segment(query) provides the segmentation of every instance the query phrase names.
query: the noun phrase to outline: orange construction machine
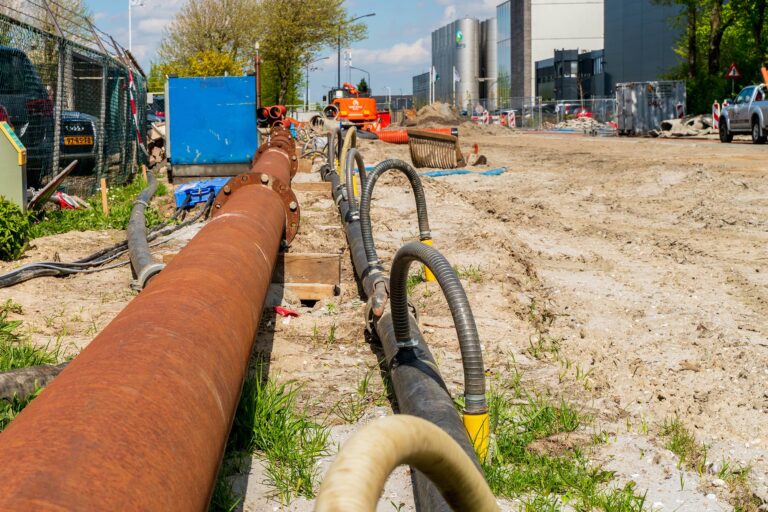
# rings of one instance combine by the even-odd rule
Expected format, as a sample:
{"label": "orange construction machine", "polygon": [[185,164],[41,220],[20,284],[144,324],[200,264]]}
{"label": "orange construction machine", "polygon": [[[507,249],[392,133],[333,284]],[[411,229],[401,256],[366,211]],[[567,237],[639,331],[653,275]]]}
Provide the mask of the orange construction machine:
{"label": "orange construction machine", "polygon": [[342,88],[333,89],[329,92],[328,96],[324,98],[328,103],[323,112],[327,118],[339,120],[343,123],[353,124],[363,131],[378,131],[390,125],[390,111],[378,111],[376,100],[371,97],[361,96],[358,90],[351,84],[344,82]]}

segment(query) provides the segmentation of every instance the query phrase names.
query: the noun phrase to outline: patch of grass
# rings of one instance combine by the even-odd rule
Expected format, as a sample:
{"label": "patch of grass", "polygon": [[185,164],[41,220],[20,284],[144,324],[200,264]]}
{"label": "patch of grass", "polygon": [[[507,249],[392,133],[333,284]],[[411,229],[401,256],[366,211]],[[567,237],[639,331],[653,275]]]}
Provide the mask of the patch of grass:
{"label": "patch of grass", "polygon": [[572,406],[565,401],[553,402],[543,397],[529,396],[523,400],[515,400],[503,389],[494,387],[489,395],[491,429],[494,440],[492,460],[484,462],[486,478],[494,494],[501,497],[518,498],[524,502],[523,510],[530,511],[562,510],[563,506],[576,510],[601,510],[621,512],[642,511],[645,501],[644,496],[637,496],[633,481],[620,489],[608,485],[615,475],[591,463],[579,446],[564,446],[560,453],[544,453],[530,449],[532,443],[564,433],[574,432],[587,420]]}
{"label": "patch of grass", "polygon": [[336,403],[333,409],[333,413],[343,421],[351,424],[356,423],[362,418],[369,406],[382,403],[386,400],[386,390],[381,393],[375,393],[371,388],[372,379],[374,371],[373,369],[366,372],[358,382],[354,392],[346,396]]}
{"label": "patch of grass", "polygon": [[287,503],[297,496],[312,498],[317,480],[317,460],[326,453],[329,429],[309,419],[307,411],[298,409],[297,400],[300,387],[294,383],[277,384],[274,380],[263,381],[261,371],[246,380],[231,432],[227,449],[230,458],[237,454],[258,452],[267,460],[266,471],[282,503]]}
{"label": "patch of grass", "polygon": [[[35,238],[75,231],[114,229],[126,230],[134,200],[147,184],[141,177],[137,177],[132,183],[122,186],[109,187],[108,194],[110,212],[108,216],[102,213],[100,194],[92,196],[86,200],[92,208],[73,210],[54,210],[45,212],[40,220],[30,227],[30,237]],[[148,228],[161,222],[159,212],[150,206],[145,213]],[[161,184],[165,194],[168,190]]]}
{"label": "patch of grass", "polygon": [[409,297],[417,285],[421,283],[426,282],[425,274],[423,269],[424,268],[420,266],[417,272],[410,273],[407,278],[406,285],[406,290]]}
{"label": "patch of grass", "polygon": [[467,280],[471,283],[479,284],[483,282],[484,278],[484,273],[480,267],[475,265],[463,266],[460,267],[454,264],[453,268],[459,278],[460,279]]}
{"label": "patch of grass", "polygon": [[325,340],[327,346],[328,345],[334,345],[337,340],[336,334],[337,326],[335,322],[331,325],[331,326]]}
{"label": "patch of grass", "polygon": [[223,464],[218,474],[209,506],[209,512],[232,512],[236,510],[242,499],[234,493],[230,479],[227,474],[226,468],[227,464]]}
{"label": "patch of grass", "polygon": [[58,345],[53,348],[36,346],[25,336],[19,332],[22,322],[21,320],[8,320],[8,312],[20,312],[20,306],[12,301],[8,301],[0,306],[0,371],[4,371],[38,365],[58,363],[59,351]]}
{"label": "patch of grass", "polygon": [[[664,447],[668,449],[678,457],[678,468],[697,472],[700,476],[704,474],[707,468],[708,447],[696,441],[695,437],[679,418],[675,417],[664,421],[659,432],[660,436],[665,439]],[[761,504],[760,499],[755,496],[748,478],[751,471],[750,466],[734,468],[725,460],[716,476],[726,482],[730,493],[729,502],[736,512],[756,512]]]}
{"label": "patch of grass", "polygon": [[25,397],[14,396],[10,401],[4,400],[0,400],[0,432],[5,429],[12,420],[37,396],[41,390],[39,388],[36,392]]}
{"label": "patch of grass", "polygon": [[693,470],[702,475],[706,471],[707,455],[707,448],[705,445],[698,443],[693,435],[676,416],[663,422],[659,435],[665,439],[664,447],[674,453],[679,459],[678,467]]}

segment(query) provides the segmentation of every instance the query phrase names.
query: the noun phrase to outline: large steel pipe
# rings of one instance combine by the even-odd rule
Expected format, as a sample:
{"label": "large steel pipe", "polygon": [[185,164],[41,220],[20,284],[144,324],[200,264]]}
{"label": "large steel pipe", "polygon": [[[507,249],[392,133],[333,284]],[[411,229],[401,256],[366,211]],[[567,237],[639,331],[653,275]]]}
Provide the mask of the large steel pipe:
{"label": "large steel pipe", "polygon": [[216,216],[171,262],[11,424],[0,437],[0,510],[206,510],[249,362],[273,268],[284,233],[290,237],[297,227],[298,207],[290,209],[285,201],[293,196],[288,182],[275,178],[289,176],[292,152],[281,149],[294,144],[281,137],[272,137],[272,146],[252,164],[252,174],[235,177],[215,201]]}

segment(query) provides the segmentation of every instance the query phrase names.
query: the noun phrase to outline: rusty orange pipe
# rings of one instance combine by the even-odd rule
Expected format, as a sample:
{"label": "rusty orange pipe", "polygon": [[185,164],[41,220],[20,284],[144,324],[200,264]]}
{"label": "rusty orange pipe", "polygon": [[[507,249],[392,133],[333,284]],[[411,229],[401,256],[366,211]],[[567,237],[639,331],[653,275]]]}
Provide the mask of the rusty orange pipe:
{"label": "rusty orange pipe", "polygon": [[216,198],[217,214],[200,232],[136,298],[75,358],[69,365],[0,435],[0,510],[206,510],[248,366],[285,225],[298,223],[298,204],[290,216],[285,201],[290,198],[290,155],[281,147],[293,145],[279,132],[251,167],[252,173],[233,178]]}

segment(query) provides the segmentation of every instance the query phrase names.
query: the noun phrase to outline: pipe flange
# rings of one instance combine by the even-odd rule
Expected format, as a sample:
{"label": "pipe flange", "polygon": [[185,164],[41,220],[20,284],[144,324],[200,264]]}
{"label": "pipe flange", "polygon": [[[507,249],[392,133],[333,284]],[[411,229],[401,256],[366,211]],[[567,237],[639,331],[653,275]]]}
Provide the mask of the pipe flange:
{"label": "pipe flange", "polygon": [[228,199],[240,188],[247,186],[257,186],[268,187],[280,197],[286,216],[284,245],[289,246],[299,230],[300,212],[300,207],[296,196],[289,185],[269,174],[256,172],[243,174],[233,177],[219,192],[214,200],[212,218],[217,216]]}
{"label": "pipe flange", "polygon": [[285,152],[290,163],[290,175],[291,177],[295,176],[298,171],[298,158],[296,155],[296,147],[292,140],[289,140],[283,137],[272,137],[268,142],[261,145],[257,150],[251,162],[254,163],[267,151],[271,149],[278,149]]}

